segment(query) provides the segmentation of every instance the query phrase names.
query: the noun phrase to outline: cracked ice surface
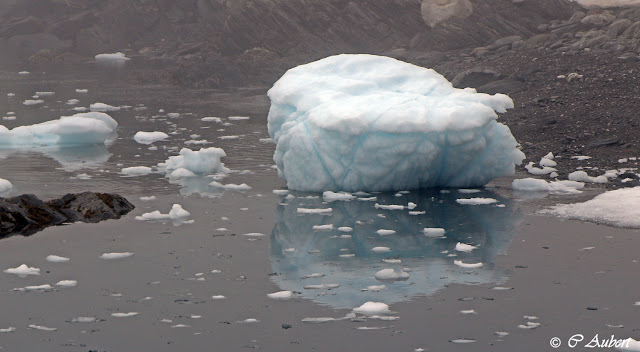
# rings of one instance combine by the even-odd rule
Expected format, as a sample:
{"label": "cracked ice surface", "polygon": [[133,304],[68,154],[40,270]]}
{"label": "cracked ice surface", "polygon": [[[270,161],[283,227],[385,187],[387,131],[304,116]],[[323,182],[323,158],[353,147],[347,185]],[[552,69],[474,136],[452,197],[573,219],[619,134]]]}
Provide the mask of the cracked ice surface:
{"label": "cracked ice surface", "polygon": [[268,92],[271,102],[268,120],[269,134],[277,145],[274,157],[279,175],[285,179],[289,189],[309,191],[341,190],[348,191],[376,191],[401,190],[440,186],[451,187],[469,187],[483,185],[497,177],[513,174],[515,165],[522,161],[524,154],[516,148],[517,143],[507,126],[496,122],[497,115],[514,106],[509,96],[501,94],[492,95],[477,93],[473,88],[456,89],[442,76],[434,71],[385,57],[369,55],[337,55],[289,70]]}

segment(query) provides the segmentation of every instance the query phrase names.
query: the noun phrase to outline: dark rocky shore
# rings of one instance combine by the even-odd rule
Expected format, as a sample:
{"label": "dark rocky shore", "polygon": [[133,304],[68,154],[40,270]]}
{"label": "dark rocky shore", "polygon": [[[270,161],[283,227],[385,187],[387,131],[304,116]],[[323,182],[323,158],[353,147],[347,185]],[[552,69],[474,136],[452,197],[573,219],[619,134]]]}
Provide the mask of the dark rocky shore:
{"label": "dark rocky shore", "polygon": [[77,194],[68,194],[60,198],[44,202],[34,195],[26,194],[10,198],[0,198],[0,238],[6,237],[17,234],[26,235],[31,235],[47,227],[80,221],[82,222],[95,223],[110,219],[117,219],[134,209],[133,205],[120,195],[103,193],[84,192]]}

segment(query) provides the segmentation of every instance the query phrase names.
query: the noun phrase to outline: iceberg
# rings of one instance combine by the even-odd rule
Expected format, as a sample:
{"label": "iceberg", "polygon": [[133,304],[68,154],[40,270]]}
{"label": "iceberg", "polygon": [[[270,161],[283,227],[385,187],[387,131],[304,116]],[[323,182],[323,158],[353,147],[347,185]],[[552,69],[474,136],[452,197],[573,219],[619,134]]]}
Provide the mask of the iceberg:
{"label": "iceberg", "polygon": [[4,126],[0,124],[0,148],[26,148],[46,146],[60,146],[103,145],[112,143],[115,138],[115,133],[118,123],[106,113],[96,112],[74,114],[73,116],[64,116],[56,120],[52,120],[37,124],[16,127],[10,130]]}
{"label": "iceberg", "polygon": [[268,119],[268,131],[276,146],[274,157],[279,174],[286,182],[289,189],[305,191],[386,191],[438,187],[470,187],[483,185],[495,178],[515,173],[515,164],[520,164],[524,157],[508,127],[497,122],[497,114],[514,107],[512,100],[504,94],[491,95],[478,93],[473,88],[457,89],[436,71],[382,56],[343,54],[327,58],[291,69],[280,78],[268,92],[271,103]]}
{"label": "iceberg", "polygon": [[185,169],[197,175],[204,175],[218,173],[228,173],[230,170],[224,166],[220,159],[226,156],[224,149],[213,147],[208,148],[201,148],[198,152],[187,148],[182,148],[180,151],[180,155],[175,156],[171,156],[165,162],[158,165],[160,167],[165,169],[168,176],[174,171],[180,169]]}

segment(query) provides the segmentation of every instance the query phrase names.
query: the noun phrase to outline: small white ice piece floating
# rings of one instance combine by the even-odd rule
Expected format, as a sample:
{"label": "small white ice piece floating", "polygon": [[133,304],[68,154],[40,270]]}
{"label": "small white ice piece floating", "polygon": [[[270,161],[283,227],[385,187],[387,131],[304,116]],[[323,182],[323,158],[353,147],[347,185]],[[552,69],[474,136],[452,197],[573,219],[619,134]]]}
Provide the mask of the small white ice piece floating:
{"label": "small white ice piece floating", "polygon": [[369,316],[376,315],[382,315],[391,313],[388,305],[384,303],[380,302],[375,302],[369,301],[360,306],[353,309],[353,313],[361,314]]}
{"label": "small white ice piece floating", "polygon": [[171,156],[164,162],[166,163],[159,164],[159,167],[163,167],[168,175],[174,170],[185,169],[190,171],[197,175],[204,175],[218,173],[220,172],[225,173],[229,172],[230,170],[224,166],[220,159],[226,156],[224,149],[211,147],[209,148],[201,148],[200,150],[196,151],[186,148],[182,148],[178,156]]}
{"label": "small white ice piece floating", "polygon": [[291,291],[280,291],[278,292],[267,294],[267,297],[272,299],[279,300],[285,300],[289,299],[293,297],[293,292]]}
{"label": "small white ice piece floating", "polygon": [[457,199],[456,200],[457,203],[465,205],[486,205],[495,203],[499,202],[495,199],[491,198],[486,198],[476,197],[478,198]]}
{"label": "small white ice piece floating", "polygon": [[130,317],[135,316],[139,314],[138,312],[129,312],[127,313],[112,313],[111,315],[112,317],[121,318]]}
{"label": "small white ice piece floating", "polygon": [[130,252],[113,252],[111,253],[104,253],[99,257],[102,259],[110,260],[115,259],[119,259],[129,257],[134,255],[134,253]]}
{"label": "small white ice piece floating", "polygon": [[168,214],[162,214],[158,210],[151,212],[142,214],[141,216],[136,216],[135,219],[142,221],[151,221],[174,220],[184,220],[190,216],[190,212],[184,210],[180,204],[173,204],[172,208]]}
{"label": "small white ice piece floating", "polygon": [[73,287],[77,286],[77,281],[75,280],[62,280],[57,283],[56,282],[56,286],[65,287]]}
{"label": "small white ice piece floating", "polygon": [[97,54],[94,58],[98,61],[109,61],[122,62],[130,60],[124,53],[120,52],[115,52],[117,53],[109,53]]}
{"label": "small white ice piece floating", "polygon": [[122,108],[115,106],[113,106],[105,103],[97,102],[99,103],[90,104],[90,105],[89,109],[93,112],[103,112],[118,111]]}
{"label": "small white ice piece floating", "polygon": [[612,226],[628,228],[640,228],[640,187],[634,187],[632,188],[626,188],[605,192],[586,202],[559,205],[546,209],[540,212],[567,218],[593,222]]}
{"label": "small white ice piece floating", "polygon": [[483,266],[483,263],[465,263],[459,260],[454,260],[454,264],[460,267],[465,268],[472,269],[479,268]]}
{"label": "small white ice piece floating", "polygon": [[139,143],[147,145],[162,140],[169,138],[169,137],[166,133],[157,131],[151,132],[138,131],[134,136],[134,140]]}
{"label": "small white ice piece floating", "polygon": [[357,197],[349,193],[345,192],[338,192],[327,191],[323,192],[323,199],[326,201],[346,201],[355,199]]}
{"label": "small white ice piece floating", "polygon": [[375,279],[382,281],[392,281],[397,280],[397,281],[409,279],[410,275],[410,274],[404,271],[397,272],[393,269],[383,269],[375,273]]}
{"label": "small white ice piece floating", "polygon": [[477,247],[459,242],[456,245],[455,250],[457,251],[469,253],[470,252],[477,248]]}
{"label": "small white ice piece floating", "polygon": [[31,267],[25,264],[23,264],[15,268],[11,268],[4,270],[5,273],[18,275],[19,277],[23,277],[23,278],[29,275],[40,275],[40,270],[39,268]]}
{"label": "small white ice piece floating", "polygon": [[49,262],[57,263],[61,263],[70,261],[70,259],[69,258],[55,255],[48,255],[45,259]]}
{"label": "small white ice piece floating", "polygon": [[522,179],[513,180],[512,185],[513,190],[529,192],[548,192],[556,194],[576,194],[583,193],[579,190],[584,187],[584,183],[570,180],[554,181],[549,182],[545,180],[530,178],[526,178]]}
{"label": "small white ice piece floating", "polygon": [[441,228],[424,228],[423,231],[424,234],[429,237],[440,237],[444,236],[445,232],[445,229]]}
{"label": "small white ice piece floating", "polygon": [[268,92],[271,103],[268,119],[268,132],[277,145],[274,157],[280,176],[286,180],[288,188],[303,191],[394,191],[438,186],[453,187],[482,186],[497,177],[514,174],[516,164],[520,164],[524,157],[508,127],[497,122],[497,112],[502,113],[513,106],[512,100],[504,94],[491,95],[478,93],[473,88],[457,89],[441,75],[434,71],[387,57],[368,55],[351,55],[343,54],[327,58],[291,69],[280,78]]}
{"label": "small white ice piece floating", "polygon": [[131,167],[123,168],[120,173],[126,176],[140,176],[147,175],[151,173],[152,173],[152,169],[150,167],[142,166],[133,166],[135,167]]}

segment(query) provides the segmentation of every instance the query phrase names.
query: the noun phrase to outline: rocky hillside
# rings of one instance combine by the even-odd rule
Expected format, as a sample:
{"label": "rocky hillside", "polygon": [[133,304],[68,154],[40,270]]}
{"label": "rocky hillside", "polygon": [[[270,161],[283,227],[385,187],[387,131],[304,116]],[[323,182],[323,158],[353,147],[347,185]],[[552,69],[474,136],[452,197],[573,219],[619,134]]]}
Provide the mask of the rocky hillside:
{"label": "rocky hillside", "polygon": [[351,52],[384,53],[404,58],[410,53],[412,57],[433,56],[440,52],[469,47],[483,46],[501,38],[516,35],[527,38],[536,34],[540,25],[570,17],[574,6],[566,0],[363,0],[359,1],[337,0],[147,0],[5,0],[0,5],[0,35],[9,51],[34,62],[61,60],[61,53],[92,57],[98,53],[124,51],[130,56],[141,55],[152,58],[171,61],[176,64],[172,78],[175,83],[188,86],[219,86],[269,83],[291,66],[336,53]]}

